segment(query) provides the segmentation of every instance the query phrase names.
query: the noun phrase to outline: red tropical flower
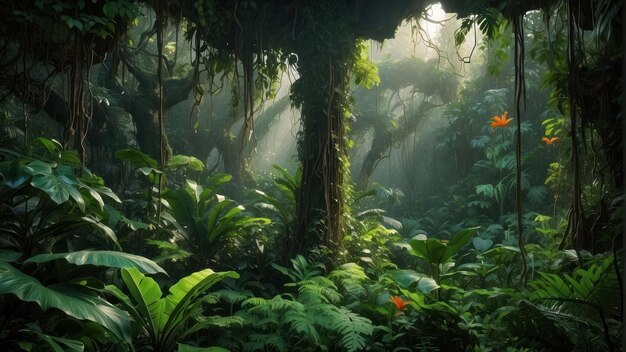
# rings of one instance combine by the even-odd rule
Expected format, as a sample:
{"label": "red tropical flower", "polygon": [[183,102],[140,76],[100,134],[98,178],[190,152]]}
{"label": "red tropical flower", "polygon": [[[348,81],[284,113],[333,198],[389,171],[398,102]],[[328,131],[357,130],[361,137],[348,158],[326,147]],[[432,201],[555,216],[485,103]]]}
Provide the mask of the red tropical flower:
{"label": "red tropical flower", "polygon": [[398,310],[399,311],[403,311],[406,307],[411,302],[403,300],[401,297],[397,296],[391,296],[390,299],[391,302],[395,305]]}
{"label": "red tropical flower", "polygon": [[499,116],[493,116],[492,118],[491,127],[495,129],[495,128],[500,127],[506,127],[508,123],[512,122],[512,118],[507,119],[508,112],[504,112],[501,117]]}
{"label": "red tropical flower", "polygon": [[557,137],[551,137],[553,138],[546,137],[542,137],[544,138],[540,139],[548,145],[551,145],[559,141],[559,138]]}

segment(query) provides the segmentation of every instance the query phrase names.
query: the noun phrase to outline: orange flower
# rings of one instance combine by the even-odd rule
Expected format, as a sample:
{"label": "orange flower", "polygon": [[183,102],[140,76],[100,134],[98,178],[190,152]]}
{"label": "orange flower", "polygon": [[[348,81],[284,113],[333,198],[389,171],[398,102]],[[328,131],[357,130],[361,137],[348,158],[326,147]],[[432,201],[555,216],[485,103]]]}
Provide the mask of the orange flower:
{"label": "orange flower", "polygon": [[551,145],[555,143],[553,142],[558,142],[559,140],[559,138],[557,137],[551,137],[553,138],[546,137],[542,137],[544,138],[540,139],[548,145]]}
{"label": "orange flower", "polygon": [[401,297],[397,296],[391,296],[390,301],[395,305],[398,310],[399,311],[403,311],[406,307],[411,302],[403,300]]}
{"label": "orange flower", "polygon": [[495,128],[500,127],[506,127],[506,125],[512,121],[512,118],[507,119],[508,112],[504,112],[501,117],[497,116],[492,117],[491,127],[495,129]]}

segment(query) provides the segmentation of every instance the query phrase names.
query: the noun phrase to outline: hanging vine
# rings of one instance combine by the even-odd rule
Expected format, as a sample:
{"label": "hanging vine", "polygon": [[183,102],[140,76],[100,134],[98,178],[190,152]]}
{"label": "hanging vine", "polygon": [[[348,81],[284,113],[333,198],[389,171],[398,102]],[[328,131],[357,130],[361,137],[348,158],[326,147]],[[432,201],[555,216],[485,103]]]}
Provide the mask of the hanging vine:
{"label": "hanging vine", "polygon": [[[520,255],[522,263],[522,270],[520,276],[520,283],[525,286],[526,280],[526,276],[528,268],[525,247],[525,240],[522,219],[523,210],[522,193],[522,154],[521,149],[522,139],[521,132],[522,128],[521,124],[522,116],[522,103],[525,111],[525,95],[524,58],[525,53],[524,40],[524,32],[523,28],[524,14],[520,11],[513,19],[513,28],[515,40],[514,54],[515,60],[515,101],[516,117],[515,146],[516,168],[516,217],[518,233],[518,246],[520,250]],[[519,5],[523,9],[523,0]]]}
{"label": "hanging vine", "polygon": [[344,200],[343,196],[344,178],[347,171],[346,161],[345,118],[348,101],[348,71],[354,62],[357,52],[356,41],[349,28],[347,18],[347,9],[341,4],[309,3],[301,9],[302,24],[298,31],[298,42],[302,43],[299,48],[297,65],[300,77],[292,87],[291,100],[302,109],[302,129],[299,134],[298,151],[303,170],[303,175],[297,200],[298,224],[286,252],[287,256],[313,249],[317,244],[333,250],[338,246],[343,227]]}

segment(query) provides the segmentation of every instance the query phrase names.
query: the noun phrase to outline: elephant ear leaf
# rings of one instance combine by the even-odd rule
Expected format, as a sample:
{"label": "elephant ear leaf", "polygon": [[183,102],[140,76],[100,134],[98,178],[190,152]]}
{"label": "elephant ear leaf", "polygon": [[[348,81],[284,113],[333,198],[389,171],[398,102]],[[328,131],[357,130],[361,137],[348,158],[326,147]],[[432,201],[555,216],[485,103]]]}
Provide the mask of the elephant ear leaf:
{"label": "elephant ear leaf", "polygon": [[112,305],[86,288],[76,284],[57,284],[45,287],[36,279],[19,271],[10,264],[0,261],[0,294],[13,294],[23,301],[36,303],[45,311],[51,308],[55,308],[76,319],[92,321],[105,327],[119,338],[126,341],[130,341],[130,320],[127,313]]}
{"label": "elephant ear leaf", "polygon": [[163,331],[176,328],[189,318],[188,314],[188,308],[192,303],[195,297],[226,277],[233,278],[239,278],[238,274],[234,272],[222,272],[216,273],[210,269],[204,269],[204,270],[196,272],[180,280],[173,286],[169,289],[169,293],[165,300],[164,310],[159,323],[160,330]]}

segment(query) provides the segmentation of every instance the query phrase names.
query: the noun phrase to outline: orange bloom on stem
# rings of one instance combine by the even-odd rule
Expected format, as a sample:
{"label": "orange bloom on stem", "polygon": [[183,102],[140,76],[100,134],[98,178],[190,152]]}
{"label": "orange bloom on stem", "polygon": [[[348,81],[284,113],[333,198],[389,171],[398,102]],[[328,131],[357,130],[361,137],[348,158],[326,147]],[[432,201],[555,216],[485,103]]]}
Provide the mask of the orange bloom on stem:
{"label": "orange bloom on stem", "polygon": [[408,304],[409,306],[410,302],[408,301],[406,301],[401,298],[402,297],[396,296],[391,296],[390,300],[396,307],[399,311],[401,311],[405,309]]}
{"label": "orange bloom on stem", "polygon": [[506,127],[506,125],[512,121],[512,118],[507,119],[508,112],[504,112],[500,118],[500,116],[496,116],[492,117],[491,127],[495,129],[495,128],[500,127]]}
{"label": "orange bloom on stem", "polygon": [[548,145],[552,145],[554,142],[558,142],[559,140],[559,138],[557,137],[551,137],[553,138],[546,137],[542,137],[544,138],[540,139]]}

